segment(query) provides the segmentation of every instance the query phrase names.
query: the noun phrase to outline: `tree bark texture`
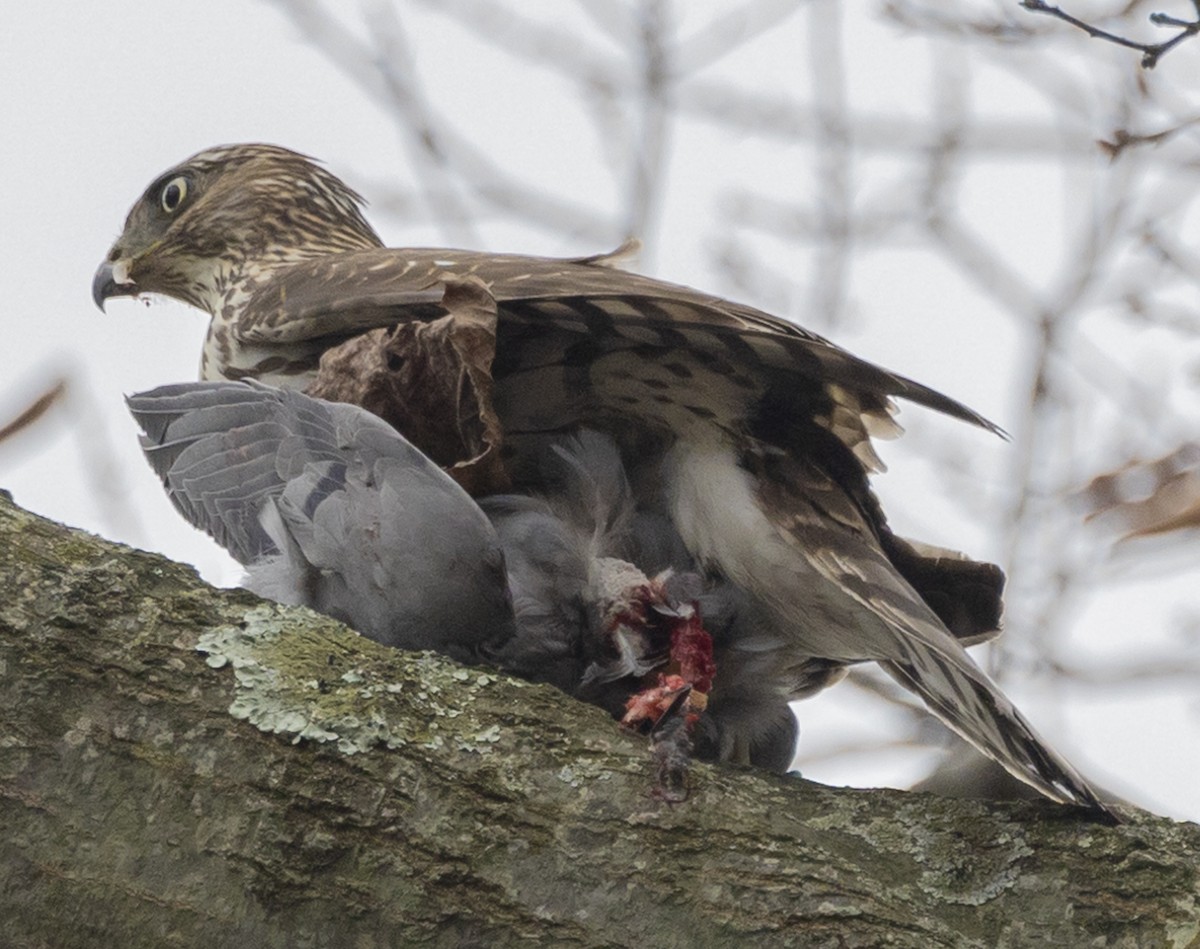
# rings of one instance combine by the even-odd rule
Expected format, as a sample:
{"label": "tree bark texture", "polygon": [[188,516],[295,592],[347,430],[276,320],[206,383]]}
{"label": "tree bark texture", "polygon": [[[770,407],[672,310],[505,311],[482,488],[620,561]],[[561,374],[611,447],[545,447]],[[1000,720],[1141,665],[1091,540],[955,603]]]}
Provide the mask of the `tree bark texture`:
{"label": "tree bark texture", "polygon": [[913,793],[835,789],[751,771],[696,765],[689,799],[673,806],[652,797],[653,769],[644,739],[623,734],[606,715],[558,693],[434,656],[387,650],[320,616],[203,585],[189,568],[40,519],[0,499],[0,946],[206,947],[579,946],[1200,946],[1200,827],[1129,811],[1126,825],[1109,829],[1049,803],[982,804]]}

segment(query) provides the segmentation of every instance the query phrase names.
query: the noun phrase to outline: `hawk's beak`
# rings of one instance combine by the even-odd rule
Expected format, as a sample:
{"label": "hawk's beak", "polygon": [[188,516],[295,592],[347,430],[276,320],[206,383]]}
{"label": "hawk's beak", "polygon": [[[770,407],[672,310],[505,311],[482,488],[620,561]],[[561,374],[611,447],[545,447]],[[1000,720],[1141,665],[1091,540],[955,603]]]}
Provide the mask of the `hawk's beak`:
{"label": "hawk's beak", "polygon": [[136,284],[129,279],[129,265],[127,260],[104,261],[98,268],[93,278],[92,293],[94,302],[103,312],[107,298],[118,296],[133,296],[138,292]]}

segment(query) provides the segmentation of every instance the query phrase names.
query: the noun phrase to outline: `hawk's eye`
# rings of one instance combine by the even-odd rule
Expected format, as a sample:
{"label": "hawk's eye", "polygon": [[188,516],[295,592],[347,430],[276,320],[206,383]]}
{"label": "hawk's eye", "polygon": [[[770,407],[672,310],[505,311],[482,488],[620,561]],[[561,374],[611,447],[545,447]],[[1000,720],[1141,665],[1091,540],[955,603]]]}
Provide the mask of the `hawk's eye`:
{"label": "hawk's eye", "polygon": [[186,178],[182,176],[177,176],[166,183],[162,188],[160,194],[160,203],[163,210],[168,213],[173,213],[183,204],[188,192],[188,183]]}

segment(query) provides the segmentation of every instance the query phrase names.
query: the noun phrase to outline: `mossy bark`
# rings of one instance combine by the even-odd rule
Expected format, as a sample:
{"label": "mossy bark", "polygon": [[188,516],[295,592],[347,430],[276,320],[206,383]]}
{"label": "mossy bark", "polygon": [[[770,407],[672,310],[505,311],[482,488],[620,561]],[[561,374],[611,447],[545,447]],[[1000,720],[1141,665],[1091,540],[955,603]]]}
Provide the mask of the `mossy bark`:
{"label": "mossy bark", "polygon": [[1200,828],[1137,813],[1113,829],[1051,804],[982,804],[901,792],[841,790],[729,768],[695,767],[689,800],[673,806],[650,797],[651,763],[643,741],[622,734],[604,714],[552,691],[433,657],[383,649],[322,617],[206,586],[186,567],[61,527],[0,501],[0,945],[57,947],[510,945],[585,946],[1071,946],[1200,946]]}

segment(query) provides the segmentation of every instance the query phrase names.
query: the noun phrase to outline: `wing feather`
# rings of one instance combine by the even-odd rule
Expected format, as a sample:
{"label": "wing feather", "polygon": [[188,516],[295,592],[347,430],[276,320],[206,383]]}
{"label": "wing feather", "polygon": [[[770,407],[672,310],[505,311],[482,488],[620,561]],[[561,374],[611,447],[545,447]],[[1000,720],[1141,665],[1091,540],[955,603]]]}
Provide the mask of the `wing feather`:
{"label": "wing feather", "polygon": [[[805,631],[806,646],[812,645],[819,655],[847,659],[874,659],[901,684],[916,693],[944,724],[1019,779],[1056,801],[1082,805],[1101,813],[1108,813],[1091,786],[1070,764],[1047,745],[1018,710],[966,653],[964,645],[886,554],[877,534],[887,526],[870,522],[852,498],[822,472],[789,459],[772,461],[787,468],[756,480],[758,499],[774,529],[801,565],[796,572],[813,571],[849,601],[845,606],[829,606],[830,614],[842,611],[850,618],[827,631]],[[944,571],[954,581],[962,561],[949,552],[930,549],[922,559],[920,549],[891,538],[891,547],[901,546],[921,560],[919,576],[928,582]],[[985,624],[992,614],[986,609],[979,615]]]}
{"label": "wing feather", "polygon": [[757,363],[777,371],[803,373],[822,383],[832,383],[869,395],[865,408],[878,416],[887,395],[903,398],[1003,435],[1002,429],[961,403],[923,385],[862,360],[815,333],[754,308],[681,286],[612,268],[607,257],[569,260],[440,249],[400,249],[378,248],[314,259],[287,268],[254,292],[243,308],[234,331],[243,342],[274,342],[359,332],[409,319],[433,319],[446,314],[439,307],[446,277],[476,277],[489,289],[499,305],[502,320],[535,319],[546,310],[518,305],[557,300],[575,308],[581,301],[601,308],[617,331],[673,333],[697,350],[728,355],[740,348]]}
{"label": "wing feather", "polygon": [[403,648],[434,648],[465,661],[478,658],[480,649],[493,649],[512,635],[512,619],[499,540],[482,511],[458,485],[386,423],[357,406],[315,400],[301,394],[250,383],[197,383],[165,387],[128,398],[129,407],[145,433],[142,446],[178,510],[195,526],[208,532],[248,569],[250,587],[276,600],[306,605],[344,621],[375,641]]}

